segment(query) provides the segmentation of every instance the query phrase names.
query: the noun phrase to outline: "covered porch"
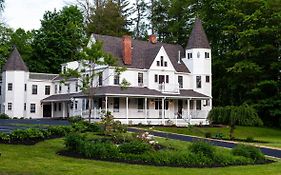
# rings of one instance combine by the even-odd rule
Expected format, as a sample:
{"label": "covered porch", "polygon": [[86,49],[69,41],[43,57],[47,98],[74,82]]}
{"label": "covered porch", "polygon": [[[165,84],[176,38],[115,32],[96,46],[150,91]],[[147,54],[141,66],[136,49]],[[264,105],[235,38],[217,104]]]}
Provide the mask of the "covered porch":
{"label": "covered porch", "polygon": [[[125,124],[134,125],[140,124],[147,125],[179,125],[185,126],[191,124],[207,124],[207,115],[211,108],[211,98],[190,90],[191,91],[185,91],[180,94],[167,94],[155,95],[153,90],[148,90],[151,94],[137,94],[138,90],[133,93],[129,93],[123,94],[119,92],[114,93],[114,88],[109,95],[109,93],[100,94],[98,93],[91,99],[92,103],[91,115],[90,117],[92,121],[100,121],[105,111],[106,112],[111,112],[115,119],[120,121]],[[80,96],[76,96],[74,102],[78,99],[82,100],[81,109],[74,111],[73,115],[81,115],[84,119],[89,119],[89,98],[86,96]]]}

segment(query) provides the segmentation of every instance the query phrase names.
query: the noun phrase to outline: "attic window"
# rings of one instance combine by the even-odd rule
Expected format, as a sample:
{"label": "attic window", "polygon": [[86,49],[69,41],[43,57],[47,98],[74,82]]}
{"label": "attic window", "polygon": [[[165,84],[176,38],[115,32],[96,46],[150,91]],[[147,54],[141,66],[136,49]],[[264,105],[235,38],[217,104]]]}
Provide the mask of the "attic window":
{"label": "attic window", "polygon": [[157,66],[160,66],[160,61],[157,61]]}
{"label": "attic window", "polygon": [[164,63],[164,67],[167,67],[167,62],[165,61]]}
{"label": "attic window", "polygon": [[165,65],[164,64],[164,60],[162,55],[161,57],[161,66]]}

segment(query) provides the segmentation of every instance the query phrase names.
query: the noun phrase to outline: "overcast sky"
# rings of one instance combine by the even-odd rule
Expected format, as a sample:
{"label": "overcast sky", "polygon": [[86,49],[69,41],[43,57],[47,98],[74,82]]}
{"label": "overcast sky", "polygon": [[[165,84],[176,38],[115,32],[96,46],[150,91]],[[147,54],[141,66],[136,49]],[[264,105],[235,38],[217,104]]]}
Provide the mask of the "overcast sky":
{"label": "overcast sky", "polygon": [[20,27],[26,30],[36,29],[40,28],[40,19],[44,18],[43,17],[43,14],[48,10],[53,11],[55,7],[58,11],[60,9],[69,2],[71,2],[71,0],[5,0],[5,7],[3,15],[4,20],[6,24],[14,29],[20,28]]}

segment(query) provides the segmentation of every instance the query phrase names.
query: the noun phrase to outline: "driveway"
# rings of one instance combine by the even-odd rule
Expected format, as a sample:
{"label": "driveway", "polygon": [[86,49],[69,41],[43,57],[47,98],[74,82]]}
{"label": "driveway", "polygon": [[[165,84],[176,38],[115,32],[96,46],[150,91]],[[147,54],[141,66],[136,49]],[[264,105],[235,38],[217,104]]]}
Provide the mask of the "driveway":
{"label": "driveway", "polygon": [[[173,133],[160,132],[156,131],[149,131],[152,135],[165,138],[173,139],[183,141],[190,142],[198,140],[203,140],[208,142],[216,146],[218,146],[228,148],[232,148],[236,146],[238,144],[234,143],[217,140],[213,140],[202,138],[195,137],[184,135],[177,134]],[[269,148],[261,147],[259,147],[260,149],[265,155],[278,158],[281,158],[281,150]],[[131,132],[135,132],[146,131],[141,129],[135,128],[129,128],[127,129]]]}
{"label": "driveway", "polygon": [[7,132],[7,133],[11,132],[16,129],[25,129],[30,127],[27,125],[38,125],[39,128],[40,126],[41,125],[48,125],[52,126],[59,125],[69,125],[69,122],[66,120],[61,120],[43,119],[0,119],[0,132]]}

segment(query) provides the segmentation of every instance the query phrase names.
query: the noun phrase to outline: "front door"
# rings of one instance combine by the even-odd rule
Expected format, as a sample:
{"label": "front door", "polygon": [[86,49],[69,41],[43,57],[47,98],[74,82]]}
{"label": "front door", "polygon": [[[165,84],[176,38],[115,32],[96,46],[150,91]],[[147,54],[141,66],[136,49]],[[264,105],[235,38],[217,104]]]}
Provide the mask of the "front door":
{"label": "front door", "polygon": [[161,84],[165,82],[165,76],[163,75],[159,75],[159,84]]}
{"label": "front door", "polygon": [[182,100],[178,100],[178,116],[176,117],[181,118],[182,118],[183,106],[183,101]]}
{"label": "front door", "polygon": [[51,104],[45,104],[47,105],[43,105],[43,117],[51,117],[51,111],[52,109]]}

